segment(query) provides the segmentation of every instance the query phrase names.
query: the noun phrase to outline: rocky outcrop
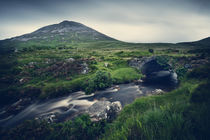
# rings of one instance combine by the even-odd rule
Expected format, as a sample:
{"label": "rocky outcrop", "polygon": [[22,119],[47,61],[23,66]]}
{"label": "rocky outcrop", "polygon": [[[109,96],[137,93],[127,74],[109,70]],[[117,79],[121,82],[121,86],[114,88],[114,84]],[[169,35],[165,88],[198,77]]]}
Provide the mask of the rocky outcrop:
{"label": "rocky outcrop", "polygon": [[164,62],[159,62],[161,58],[161,61],[162,61],[167,58],[158,56],[154,56],[152,57],[147,57],[139,58],[135,58],[129,61],[129,65],[138,69],[142,71],[142,73],[146,75],[151,74],[151,73],[165,70],[169,70],[171,67],[168,63]]}
{"label": "rocky outcrop", "polygon": [[172,70],[172,66],[167,62],[168,60],[164,57],[158,56],[154,56],[152,57],[147,57],[139,58],[135,58],[129,61],[129,65],[138,69],[141,70],[142,74],[146,75],[145,76],[143,79],[144,83],[150,84],[153,85],[158,85],[162,86],[163,85],[169,87],[167,86],[171,86],[172,87],[177,85],[178,83],[177,74]]}
{"label": "rocky outcrop", "polygon": [[129,63],[129,66],[134,67],[140,70],[142,67],[144,65],[149,62],[156,59],[154,58],[156,57],[145,57],[141,58],[135,58],[131,60],[127,63]]}
{"label": "rocky outcrop", "polygon": [[87,112],[91,118],[92,121],[98,121],[104,119],[109,120],[113,120],[120,111],[121,111],[122,107],[121,103],[118,101],[114,102],[106,101],[98,101],[88,108]]}

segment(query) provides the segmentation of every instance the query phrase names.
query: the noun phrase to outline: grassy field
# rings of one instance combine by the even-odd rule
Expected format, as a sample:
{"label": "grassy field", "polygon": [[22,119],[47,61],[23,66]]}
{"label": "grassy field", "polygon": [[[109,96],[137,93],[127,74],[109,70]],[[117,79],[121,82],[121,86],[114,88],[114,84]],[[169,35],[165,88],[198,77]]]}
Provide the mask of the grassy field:
{"label": "grassy field", "polygon": [[[161,43],[148,44],[142,43],[143,44],[128,43],[117,41],[99,41],[97,42],[75,43],[55,43],[57,42],[45,43],[30,42],[24,43],[16,43],[12,48],[17,51],[5,55],[1,55],[1,61],[2,59],[1,67],[6,69],[1,69],[1,76],[8,81],[12,81],[12,86],[6,86],[7,88],[1,89],[1,94],[8,92],[12,95],[1,96],[3,97],[12,99],[14,97],[13,102],[16,98],[25,97],[37,97],[42,99],[51,98],[68,94],[74,91],[85,89],[83,82],[87,81],[93,77],[96,71],[104,71],[109,72],[113,80],[113,84],[117,84],[131,82],[142,77],[141,72],[128,66],[128,59],[155,56],[169,56],[175,65],[180,64],[175,62],[180,58],[186,58],[195,56],[197,53],[189,53],[187,52],[193,48],[189,47],[185,47],[179,44]],[[88,74],[81,74],[80,70],[83,63],[87,63],[89,70]],[[32,88],[39,92],[27,94]],[[5,82],[1,82],[0,86],[5,88]],[[69,59],[74,59],[73,63],[67,61]],[[6,85],[10,85],[6,81]],[[152,52],[148,51],[152,49]]]}
{"label": "grassy field", "polygon": [[[28,120],[23,123],[12,128],[2,128],[0,125],[0,139],[5,140],[77,140],[75,139],[84,140],[135,140],[139,139],[144,140],[210,140],[210,114],[209,110],[210,106],[210,64],[210,55],[209,38],[196,42],[176,43],[129,43],[120,41],[101,35],[95,36],[95,30],[93,35],[91,30],[87,35],[87,27],[81,32],[81,24],[77,25],[80,33],[73,30],[67,34],[54,34],[55,29],[65,29],[62,24],[68,24],[72,26],[72,22],[65,21],[59,24],[53,25],[52,29],[42,30],[39,34],[33,33],[17,38],[4,40],[0,40],[0,120],[14,116],[22,111],[28,106],[36,101],[44,101],[50,98],[55,98],[65,96],[77,91],[83,91],[87,94],[95,93],[96,91],[103,90],[114,85],[133,82],[137,83],[140,79],[145,77],[139,69],[130,66],[130,61],[145,61],[145,58],[156,56],[155,65],[151,68],[156,70],[156,64],[163,70],[173,71],[177,73],[179,82],[179,86],[173,91],[145,97],[137,98],[133,103],[126,105],[118,115],[114,119],[102,120],[95,122],[91,121],[90,116],[84,114],[73,119],[58,123],[49,123],[45,121]],[[149,65],[147,69],[151,69]]]}
{"label": "grassy field", "polygon": [[180,84],[180,87],[173,91],[160,95],[156,95],[137,99],[131,104],[124,107],[122,111],[113,122],[107,122],[105,119],[98,122],[91,122],[89,116],[85,115],[76,118],[75,120],[62,123],[57,123],[49,124],[45,122],[38,123],[35,121],[28,121],[10,130],[1,130],[0,136],[4,139],[54,139],[61,139],[65,140],[70,139],[92,139],[115,140],[129,139],[134,140],[140,139],[145,140],[157,140],[155,139],[165,140],[172,139],[170,140],[199,139],[206,140],[210,137],[209,133],[210,125],[209,117],[210,117],[209,109],[210,105],[209,86],[209,73],[206,75],[210,67],[206,66],[207,67],[198,68],[187,74]]}

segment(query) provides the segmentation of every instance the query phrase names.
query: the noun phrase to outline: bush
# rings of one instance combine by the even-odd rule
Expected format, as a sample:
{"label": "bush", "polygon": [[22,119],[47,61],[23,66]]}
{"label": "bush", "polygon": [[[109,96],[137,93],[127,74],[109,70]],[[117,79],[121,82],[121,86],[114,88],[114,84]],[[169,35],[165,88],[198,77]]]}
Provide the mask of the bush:
{"label": "bush", "polygon": [[152,49],[147,50],[151,53],[154,53],[154,50]]}
{"label": "bush", "polygon": [[106,88],[111,86],[112,84],[112,79],[110,73],[103,71],[97,71],[93,77],[92,79],[88,80],[85,86],[86,87],[85,89],[85,93],[88,94],[89,94],[97,90],[105,89]]}

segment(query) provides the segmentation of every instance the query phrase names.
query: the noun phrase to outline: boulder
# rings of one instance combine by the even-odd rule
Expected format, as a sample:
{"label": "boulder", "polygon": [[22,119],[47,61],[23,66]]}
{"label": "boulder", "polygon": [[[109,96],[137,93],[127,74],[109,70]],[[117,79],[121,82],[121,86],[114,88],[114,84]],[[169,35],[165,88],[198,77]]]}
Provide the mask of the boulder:
{"label": "boulder", "polygon": [[165,92],[161,89],[156,89],[153,91],[151,91],[155,94],[163,94]]}
{"label": "boulder", "polygon": [[76,60],[73,58],[70,58],[66,59],[66,62],[74,62]]}
{"label": "boulder", "polygon": [[49,123],[52,123],[57,121],[57,118],[55,117],[57,117],[55,113],[47,113],[49,114],[44,114],[38,117],[35,117],[35,120],[39,122],[45,121]]}
{"label": "boulder", "polygon": [[88,108],[87,112],[90,116],[92,121],[97,121],[105,119],[108,120],[113,120],[120,111],[121,111],[122,107],[121,103],[118,101],[113,102],[107,101],[98,101]]}

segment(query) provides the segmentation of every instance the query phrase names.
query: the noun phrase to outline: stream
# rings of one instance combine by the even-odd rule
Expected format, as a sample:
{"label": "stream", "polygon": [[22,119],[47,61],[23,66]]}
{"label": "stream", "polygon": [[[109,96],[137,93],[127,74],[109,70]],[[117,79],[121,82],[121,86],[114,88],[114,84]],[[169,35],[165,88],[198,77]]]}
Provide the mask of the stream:
{"label": "stream", "polygon": [[99,101],[111,101],[109,102],[119,101],[123,108],[127,104],[131,103],[137,98],[154,94],[157,94],[157,90],[165,92],[176,88],[177,84],[178,84],[177,77],[176,73],[169,71],[157,71],[159,72],[154,72],[149,75],[144,81],[137,84],[133,83],[117,85],[107,89],[95,92],[94,94],[89,95],[85,95],[85,93],[81,91],[76,92],[72,93],[68,96],[58,98],[54,99],[49,99],[45,101],[37,101],[33,103],[17,114],[4,117],[2,117],[6,111],[2,110],[0,112],[0,127],[12,127],[17,125],[27,120],[46,120],[49,122],[61,122],[72,119],[80,114],[85,113],[90,106]]}

